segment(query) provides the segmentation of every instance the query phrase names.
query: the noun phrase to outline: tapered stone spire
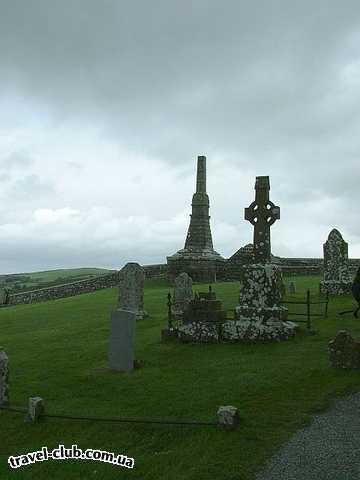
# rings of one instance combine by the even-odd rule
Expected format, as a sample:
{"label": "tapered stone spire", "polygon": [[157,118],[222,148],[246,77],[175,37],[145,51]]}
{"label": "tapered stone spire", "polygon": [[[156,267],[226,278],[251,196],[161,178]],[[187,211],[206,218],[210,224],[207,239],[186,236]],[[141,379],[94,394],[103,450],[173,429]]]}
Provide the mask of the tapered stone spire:
{"label": "tapered stone spire", "polygon": [[167,258],[170,278],[174,278],[180,273],[185,272],[189,274],[194,281],[214,281],[216,278],[217,267],[225,261],[213,248],[212,235],[211,236],[209,209],[209,198],[206,192],[206,156],[198,156],[197,163],[196,190],[192,199],[192,212],[190,216],[190,222],[184,248],[173,255]]}
{"label": "tapered stone spire", "polygon": [[197,171],[196,192],[193,196],[192,201],[192,211],[190,223],[185,244],[185,249],[191,250],[208,251],[213,251],[213,246],[209,219],[210,221],[209,210],[209,198],[206,192],[206,156],[198,156]]}

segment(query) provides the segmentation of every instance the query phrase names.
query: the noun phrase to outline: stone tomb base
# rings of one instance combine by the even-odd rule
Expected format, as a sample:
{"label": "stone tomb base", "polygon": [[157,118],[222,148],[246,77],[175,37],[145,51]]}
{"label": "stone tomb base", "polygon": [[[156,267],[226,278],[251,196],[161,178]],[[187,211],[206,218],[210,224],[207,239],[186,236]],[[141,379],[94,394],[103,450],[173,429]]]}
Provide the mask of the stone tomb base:
{"label": "stone tomb base", "polygon": [[236,321],[228,328],[226,334],[230,339],[234,341],[242,339],[245,342],[257,342],[285,340],[294,336],[297,325],[287,320],[288,309],[281,305],[282,295],[282,276],[280,267],[274,264],[256,264],[248,265],[245,269],[243,285],[240,295],[239,301],[240,305],[235,309],[235,317]]}
{"label": "stone tomb base", "polygon": [[329,293],[329,295],[344,295],[351,294],[352,292],[352,282],[350,281],[342,281],[329,280],[325,281],[321,281],[320,284],[320,293],[325,293],[323,294]]}

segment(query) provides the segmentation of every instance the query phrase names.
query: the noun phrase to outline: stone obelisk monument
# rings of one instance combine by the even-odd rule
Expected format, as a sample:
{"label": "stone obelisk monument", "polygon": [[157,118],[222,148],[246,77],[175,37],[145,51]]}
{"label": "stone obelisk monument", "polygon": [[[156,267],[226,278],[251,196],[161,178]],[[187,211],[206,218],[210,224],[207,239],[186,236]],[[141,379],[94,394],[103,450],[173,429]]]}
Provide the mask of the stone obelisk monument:
{"label": "stone obelisk monument", "polygon": [[168,274],[170,279],[174,279],[180,273],[185,272],[195,281],[211,282],[216,280],[216,275],[217,269],[226,261],[213,249],[212,234],[211,236],[209,209],[209,198],[206,192],[206,156],[198,156],[197,165],[196,191],[193,196],[192,201],[192,214],[184,248],[171,256],[167,257],[168,269]]}

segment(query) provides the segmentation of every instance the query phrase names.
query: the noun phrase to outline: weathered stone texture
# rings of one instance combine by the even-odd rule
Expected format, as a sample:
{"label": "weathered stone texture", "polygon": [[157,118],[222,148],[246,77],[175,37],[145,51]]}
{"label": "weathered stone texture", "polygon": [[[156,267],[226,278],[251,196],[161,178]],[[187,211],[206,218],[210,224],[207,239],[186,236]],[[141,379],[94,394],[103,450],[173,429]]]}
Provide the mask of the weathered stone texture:
{"label": "weathered stone texture", "polygon": [[119,287],[118,308],[120,309],[134,312],[137,320],[142,319],[146,316],[146,312],[144,310],[144,273],[142,268],[138,263],[130,262],[124,266],[119,275]]}
{"label": "weathered stone texture", "polygon": [[38,422],[45,411],[44,402],[42,398],[37,396],[38,397],[30,397],[29,400],[28,409],[28,413],[26,419],[27,421],[32,422]]}
{"label": "weathered stone texture", "polygon": [[176,277],[174,284],[174,292],[172,310],[173,315],[177,316],[183,314],[193,297],[192,282],[191,277],[187,273],[183,272]]}
{"label": "weathered stone texture", "polygon": [[1,346],[0,349],[0,405],[9,405],[9,360],[7,355]]}
{"label": "weathered stone texture", "polygon": [[349,270],[348,257],[348,244],[343,239],[341,234],[337,229],[333,229],[330,233],[323,247],[324,255],[324,268],[323,279],[320,283],[320,291],[324,293],[328,292],[329,294],[336,295],[350,294],[352,283]]}
{"label": "weathered stone texture", "polygon": [[280,216],[280,208],[272,203],[269,199],[270,184],[268,176],[256,178],[255,188],[256,192],[255,200],[245,211],[245,217],[254,227],[254,263],[244,267],[243,284],[239,298],[239,306],[235,309],[236,322],[224,325],[224,334],[228,339],[236,341],[255,342],[274,341],[290,338],[295,334],[296,325],[287,321],[288,309],[281,305],[283,293],[283,285],[281,267],[272,263],[270,235],[270,227]]}
{"label": "weathered stone texture", "polygon": [[239,423],[239,415],[238,410],[236,407],[232,406],[220,406],[217,411],[218,421],[219,425],[227,429],[234,429]]}
{"label": "weathered stone texture", "polygon": [[134,367],[134,351],[135,319],[135,313],[131,311],[117,310],[111,313],[111,327],[109,351],[109,368],[113,370],[124,371],[131,371]]}
{"label": "weathered stone texture", "polygon": [[349,332],[345,330],[340,330],[337,334],[335,338],[329,342],[328,346],[329,350],[329,356],[331,365],[336,368],[349,369],[360,369],[360,342],[355,341]]}
{"label": "weathered stone texture", "polygon": [[199,155],[197,165],[197,175],[196,190],[192,200],[192,214],[184,248],[171,256],[167,257],[169,279],[173,279],[182,272],[186,272],[191,276],[194,281],[212,281],[216,280],[216,273],[219,265],[226,261],[214,250],[210,227],[209,204],[209,198],[206,192],[206,157]]}

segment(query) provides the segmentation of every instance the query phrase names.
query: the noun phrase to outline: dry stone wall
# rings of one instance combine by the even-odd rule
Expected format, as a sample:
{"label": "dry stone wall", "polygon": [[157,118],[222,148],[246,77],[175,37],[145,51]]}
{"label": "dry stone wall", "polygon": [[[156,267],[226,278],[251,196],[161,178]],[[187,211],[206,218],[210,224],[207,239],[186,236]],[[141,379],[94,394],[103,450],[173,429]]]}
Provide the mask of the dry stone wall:
{"label": "dry stone wall", "polygon": [[[9,299],[9,304],[11,305],[35,303],[87,293],[93,292],[105,288],[117,287],[119,283],[119,271],[85,280],[25,292],[10,294]],[[283,275],[303,275],[320,274],[322,270],[322,259],[305,259],[282,258],[280,265]],[[143,265],[144,274],[146,279],[167,277],[167,264]],[[231,269],[232,275],[227,275],[226,262],[225,265],[221,265],[217,277],[217,281],[232,280],[238,280],[237,275]],[[349,259],[349,271],[353,277],[360,265],[360,259]]]}

